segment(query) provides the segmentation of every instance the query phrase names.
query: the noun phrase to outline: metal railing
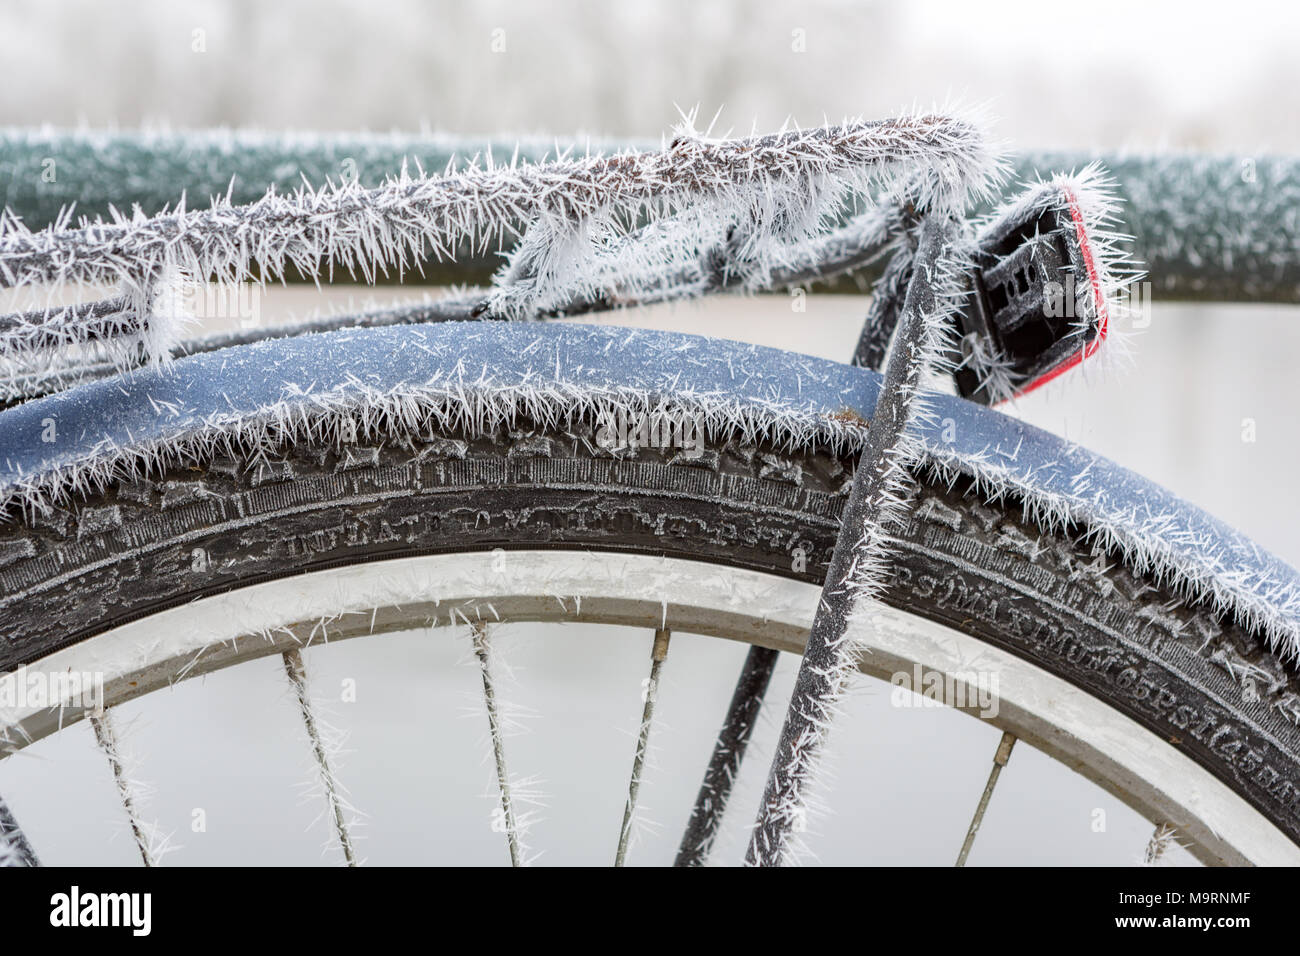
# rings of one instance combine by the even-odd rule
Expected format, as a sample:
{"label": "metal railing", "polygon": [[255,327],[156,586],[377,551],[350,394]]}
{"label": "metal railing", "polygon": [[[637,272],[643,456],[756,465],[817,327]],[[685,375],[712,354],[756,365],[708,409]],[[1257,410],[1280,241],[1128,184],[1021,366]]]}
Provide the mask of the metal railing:
{"label": "metal railing", "polygon": [[[269,187],[290,192],[302,184],[354,179],[364,186],[376,186],[406,165],[432,173],[489,153],[498,161],[551,159],[563,150],[602,152],[634,148],[659,148],[659,142],[567,139],[380,135],[281,135],[229,132],[108,133],[0,128],[0,203],[34,229],[54,222],[61,209],[74,204],[78,215],[105,216],[111,206],[128,213],[135,206],[152,215],[186,197],[190,208],[201,207],[216,194],[244,204],[259,199]],[[1013,156],[1011,183],[1100,161],[1116,180],[1124,206],[1122,229],[1133,236],[1133,256],[1145,264],[1154,294],[1163,300],[1300,303],[1300,157],[1032,151]],[[456,262],[426,262],[425,281],[436,283],[484,283],[501,261],[497,255],[468,253]],[[829,283],[831,290],[859,291],[861,281],[877,278],[882,263],[867,264],[856,278]]]}

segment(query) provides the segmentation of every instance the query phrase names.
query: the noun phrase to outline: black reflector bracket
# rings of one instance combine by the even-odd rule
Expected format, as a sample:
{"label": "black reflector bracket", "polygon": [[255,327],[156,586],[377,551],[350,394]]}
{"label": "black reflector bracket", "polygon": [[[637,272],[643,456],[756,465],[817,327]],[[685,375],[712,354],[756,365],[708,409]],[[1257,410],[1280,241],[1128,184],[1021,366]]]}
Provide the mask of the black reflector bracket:
{"label": "black reflector bracket", "polygon": [[993,404],[1028,393],[1094,355],[1107,337],[1110,314],[1109,297],[1114,285],[1116,236],[1100,228],[1111,218],[1111,197],[1092,183],[1065,176],[1036,186],[988,222],[976,236],[970,294],[966,307],[956,316],[955,382],[960,395],[983,404]]}

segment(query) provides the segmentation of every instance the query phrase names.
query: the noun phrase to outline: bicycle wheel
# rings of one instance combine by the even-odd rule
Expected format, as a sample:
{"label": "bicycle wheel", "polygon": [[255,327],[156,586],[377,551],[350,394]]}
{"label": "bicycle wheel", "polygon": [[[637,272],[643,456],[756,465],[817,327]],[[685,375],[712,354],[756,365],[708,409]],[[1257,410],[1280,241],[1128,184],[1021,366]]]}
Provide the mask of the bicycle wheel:
{"label": "bicycle wheel", "polygon": [[[61,474],[82,488],[48,513],[7,524],[0,533],[4,667],[95,663],[107,673],[110,705],[185,677],[296,646],[324,626],[332,638],[474,619],[486,610],[511,620],[583,620],[676,628],[798,652],[834,542],[854,455],[827,438],[794,448],[775,428],[731,435],[706,421],[697,448],[662,442],[612,452],[597,411],[571,395],[571,413],[559,418],[517,391],[501,420],[340,408],[317,393],[307,402],[335,417],[290,441],[282,410],[218,441],[201,437],[187,419],[174,425],[195,439],[145,472],[131,467],[121,446],[112,468],[97,460],[97,485]],[[1285,706],[1298,692],[1295,672],[1229,612],[1198,603],[1079,528],[1037,523],[1012,494],[989,500],[975,480],[942,480],[920,473],[913,517],[899,539],[886,603],[907,615],[946,626],[997,657],[1005,705],[994,722],[1089,775],[1157,822],[1175,821],[1204,861],[1277,862],[1296,858],[1300,733]],[[284,363],[287,349],[343,348],[362,339],[396,364],[394,345],[421,342],[444,368],[480,359],[475,350],[449,351],[455,329],[335,333],[183,360],[175,368],[92,385],[4,413],[0,426],[20,435],[49,417],[75,432],[80,414],[102,422],[116,393],[121,410],[168,406],[167,390],[206,382],[195,421],[214,422],[221,406],[201,404],[247,377],[244,361]],[[869,635],[863,670],[886,677],[913,663],[952,672],[958,660],[903,632]],[[8,722],[14,748],[68,723],[70,715],[31,711]],[[579,354],[584,330],[553,329],[557,381],[530,386],[557,391],[559,360],[593,362],[601,350]],[[528,328],[476,328],[473,333],[522,355],[539,341]],[[680,360],[703,341],[686,336],[658,336],[659,345]],[[83,431],[61,463],[105,445]],[[821,417],[835,429],[858,427],[851,406]],[[787,356],[786,376],[811,375],[812,360]],[[490,573],[497,549],[507,554],[507,576]],[[27,494],[36,495],[39,476],[27,474]]]}

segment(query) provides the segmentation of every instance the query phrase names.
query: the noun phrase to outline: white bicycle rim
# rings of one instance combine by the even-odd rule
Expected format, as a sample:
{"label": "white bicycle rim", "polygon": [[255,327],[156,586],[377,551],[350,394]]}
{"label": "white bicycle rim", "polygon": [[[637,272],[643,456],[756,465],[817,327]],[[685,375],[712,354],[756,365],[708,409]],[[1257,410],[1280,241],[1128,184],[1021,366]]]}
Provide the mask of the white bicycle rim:
{"label": "white bicycle rim", "polygon": [[[123,625],[30,664],[29,671],[103,674],[106,705],[112,706],[191,677],[319,641],[328,633],[329,640],[476,621],[592,622],[641,627],[663,627],[801,653],[820,594],[818,587],[762,573],[687,560],[614,553],[544,550],[431,555],[348,566],[280,579],[206,598]],[[981,672],[998,674],[996,717],[981,717],[1091,779],[1151,821],[1174,825],[1195,857],[1207,864],[1300,865],[1300,848],[1216,777],[1136,722],[1036,665],[941,625],[886,608],[872,630],[855,635],[870,650],[859,660],[862,672],[887,680],[897,673],[935,673],[965,693],[968,714],[976,715],[975,701],[990,688],[969,686],[970,662],[978,659]],[[86,716],[82,710],[27,707],[0,711],[0,731],[6,751],[20,749]]]}

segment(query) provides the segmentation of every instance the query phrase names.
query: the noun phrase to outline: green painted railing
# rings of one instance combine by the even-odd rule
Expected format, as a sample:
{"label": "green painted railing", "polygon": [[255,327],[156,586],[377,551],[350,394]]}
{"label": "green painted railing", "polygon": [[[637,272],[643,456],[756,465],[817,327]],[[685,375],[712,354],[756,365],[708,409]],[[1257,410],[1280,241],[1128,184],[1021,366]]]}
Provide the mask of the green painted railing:
{"label": "green painted railing", "polygon": [[[521,142],[435,135],[279,135],[217,131],[154,133],[0,129],[0,202],[31,227],[46,226],[73,203],[78,215],[105,216],[111,207],[127,213],[137,206],[148,215],[178,202],[183,193],[190,207],[206,205],[212,196],[229,194],[236,203],[253,202],[271,185],[282,191],[351,177],[370,187],[407,166],[434,172],[490,151],[496,161],[508,161],[516,151],[521,158],[540,161],[562,148],[599,151],[633,147],[654,148],[659,143],[530,139]],[[1153,296],[1166,299],[1300,303],[1300,159],[1271,156],[1033,152],[1014,157],[1015,179],[1076,168],[1096,159],[1114,175],[1125,203],[1121,229],[1133,235],[1133,253],[1148,269]],[[425,273],[430,282],[483,282],[497,265],[497,258],[468,255],[455,263],[430,264]],[[841,283],[841,288],[857,290],[857,284]]]}

